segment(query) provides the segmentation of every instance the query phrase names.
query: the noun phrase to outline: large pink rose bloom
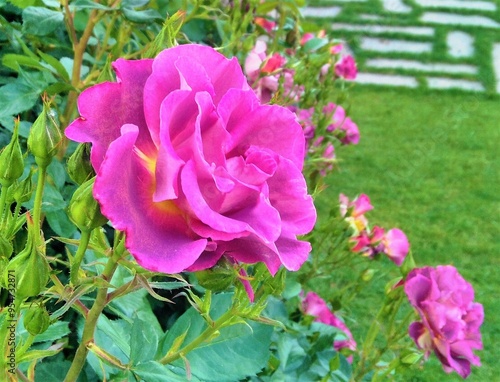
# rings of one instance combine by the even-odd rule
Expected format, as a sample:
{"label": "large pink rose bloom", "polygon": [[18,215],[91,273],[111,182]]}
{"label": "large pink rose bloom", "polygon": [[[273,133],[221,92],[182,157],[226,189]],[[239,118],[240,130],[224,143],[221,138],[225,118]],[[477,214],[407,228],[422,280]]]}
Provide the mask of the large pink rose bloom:
{"label": "large pink rose bloom", "polygon": [[126,247],[144,268],[167,273],[203,269],[213,266],[223,255],[244,263],[264,262],[273,275],[281,265],[296,271],[306,259],[311,248],[309,243],[297,239],[297,235],[307,234],[314,226],[316,214],[312,199],[307,193],[305,180],[301,172],[304,158],[304,135],[292,112],[277,105],[262,105],[249,87],[236,58],[228,59],[209,47],[198,45],[184,45],[165,50],[154,59],[132,61],[119,59],[113,65],[118,81],[101,83],[84,91],[77,100],[81,117],[67,128],[66,135],[75,141],[92,143],[91,161],[97,172],[94,193],[103,213],[116,229],[126,231]]}
{"label": "large pink rose bloom", "polygon": [[442,364],[445,371],[449,373],[454,370],[465,379],[470,373],[471,363],[480,367],[480,358],[473,353],[473,349],[482,349],[482,341],[479,329],[484,317],[482,305],[474,302],[474,291],[471,285],[467,282],[463,278],[453,266],[437,266],[436,268],[426,267],[412,270],[407,277],[405,284],[405,291],[411,304],[417,309],[422,321],[413,322],[410,326],[409,333],[417,345],[426,352],[427,357],[432,350],[436,354]]}

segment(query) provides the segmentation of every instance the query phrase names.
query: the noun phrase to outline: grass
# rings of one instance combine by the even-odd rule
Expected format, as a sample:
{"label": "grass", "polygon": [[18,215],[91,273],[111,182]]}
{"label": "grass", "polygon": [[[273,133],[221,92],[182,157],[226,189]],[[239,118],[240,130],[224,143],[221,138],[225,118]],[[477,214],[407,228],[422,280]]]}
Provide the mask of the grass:
{"label": "grass", "polygon": [[[358,86],[351,94],[352,102],[351,117],[357,122],[362,134],[361,143],[356,147],[344,147],[336,152],[342,160],[340,173],[332,174],[328,180],[329,187],[321,197],[322,201],[336,200],[340,192],[353,196],[360,193],[367,193],[376,209],[369,214],[370,220],[387,228],[399,227],[407,233],[417,265],[454,264],[475,289],[477,301],[484,305],[485,321],[482,329],[484,349],[480,354],[484,366],[474,369],[468,381],[479,382],[499,380],[500,370],[496,355],[497,345],[500,339],[500,306],[498,302],[498,285],[500,278],[500,201],[498,197],[500,186],[500,171],[498,147],[500,111],[499,100],[461,93],[432,93],[424,91],[388,90]],[[446,375],[434,355],[423,370],[410,371],[402,377],[404,381],[422,382],[427,381],[457,381],[462,379],[456,374]],[[377,306],[370,306],[370,298],[357,304],[360,313],[370,319],[368,312],[377,312]]]}

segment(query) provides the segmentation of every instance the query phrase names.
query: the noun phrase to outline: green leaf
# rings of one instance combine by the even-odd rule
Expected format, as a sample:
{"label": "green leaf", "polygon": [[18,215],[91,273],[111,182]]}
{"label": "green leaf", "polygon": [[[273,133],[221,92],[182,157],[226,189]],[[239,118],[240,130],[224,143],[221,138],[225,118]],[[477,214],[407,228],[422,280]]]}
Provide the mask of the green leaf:
{"label": "green leaf", "polygon": [[65,184],[66,180],[66,171],[63,165],[60,161],[56,160],[53,160],[47,169],[48,174],[50,177],[52,182],[56,185],[57,189],[61,190]]}
{"label": "green leaf", "polygon": [[53,95],[59,94],[64,92],[68,92],[76,89],[70,84],[61,82],[57,82],[49,86],[45,89],[48,95],[52,96]]}
{"label": "green leaf", "polygon": [[[273,327],[255,322],[249,321],[244,324],[238,324],[222,328],[219,335],[210,342],[206,343],[185,355],[191,371],[192,375],[204,381],[234,381],[254,375],[264,367],[270,355],[269,349]],[[177,338],[187,331],[182,347],[187,345],[200,335],[207,327],[206,320],[193,308],[189,308],[175,323],[167,333],[162,348],[162,354],[166,354]],[[228,310],[231,305],[231,294],[214,295],[211,306],[210,316],[215,320]],[[183,360],[174,361],[174,365],[183,367]]]}
{"label": "green leaf", "polygon": [[35,350],[29,351],[25,353],[16,360],[19,363],[25,362],[29,362],[34,360],[38,360],[47,357],[53,356],[60,352],[64,347],[65,343],[58,343],[45,350]]}
{"label": "green leaf", "polygon": [[64,209],[60,209],[56,211],[47,212],[46,215],[47,220],[50,226],[54,231],[57,235],[65,237],[72,237],[74,232],[76,232],[77,228],[70,220],[65,210]]}
{"label": "green leaf", "polygon": [[103,315],[100,315],[98,322],[97,329],[101,331],[108,336],[119,349],[126,355],[130,354],[129,337],[131,336],[124,330],[123,326],[124,320],[110,320]]}
{"label": "green leaf", "polygon": [[30,86],[27,85],[18,79],[14,82],[0,87],[0,118],[5,117],[11,117],[32,108],[39,99],[39,93]]}
{"label": "green leaf", "polygon": [[[163,365],[157,362],[152,361],[144,363],[141,363],[135,366],[132,370],[132,372],[142,379],[140,380],[151,382],[186,382],[186,377],[181,375],[176,374],[173,370],[179,370],[179,369],[167,365]],[[192,378],[188,381],[193,382],[200,382],[199,378]]]}
{"label": "green leaf", "polygon": [[159,337],[154,327],[147,322],[136,317],[132,326],[130,341],[130,359],[133,364],[149,361],[154,359],[158,348]]}
{"label": "green leaf", "polygon": [[156,20],[161,20],[164,18],[154,9],[149,9],[138,11],[128,8],[123,8],[122,11],[125,18],[133,22],[138,23],[148,23],[152,22]]}
{"label": "green leaf", "polygon": [[58,322],[51,324],[47,330],[43,333],[36,336],[34,340],[34,343],[38,342],[53,341],[60,339],[71,333],[68,322],[58,321]]}
{"label": "green leaf", "polygon": [[63,381],[68,371],[71,366],[71,362],[66,360],[60,360],[54,361],[50,360],[46,360],[46,361],[38,363],[36,367],[36,382],[49,381]]}
{"label": "green leaf", "polygon": [[43,52],[39,51],[38,52],[38,53],[42,59],[54,69],[56,73],[60,75],[64,80],[68,82],[70,81],[70,77],[64,66],[59,60],[52,56]]}
{"label": "green leaf", "polygon": [[150,0],[123,0],[121,3],[121,7],[126,8],[136,8],[144,6],[150,2]]}
{"label": "green leaf", "polygon": [[9,0],[8,2],[22,9],[34,5],[36,2],[36,0]]}
{"label": "green leaf", "polygon": [[18,71],[19,67],[24,66],[34,68],[40,70],[48,70],[44,66],[40,64],[39,60],[33,58],[28,56],[17,54],[5,54],[2,59],[2,64],[7,67],[15,71]]}
{"label": "green leaf", "polygon": [[23,20],[23,32],[29,34],[44,36],[54,32],[59,27],[64,25],[64,16],[62,12],[55,11],[42,7],[38,7],[30,6],[23,10],[22,16]]}
{"label": "green leaf", "polygon": [[312,38],[304,44],[304,49],[309,52],[312,52],[320,49],[328,44],[328,39],[324,38]]}

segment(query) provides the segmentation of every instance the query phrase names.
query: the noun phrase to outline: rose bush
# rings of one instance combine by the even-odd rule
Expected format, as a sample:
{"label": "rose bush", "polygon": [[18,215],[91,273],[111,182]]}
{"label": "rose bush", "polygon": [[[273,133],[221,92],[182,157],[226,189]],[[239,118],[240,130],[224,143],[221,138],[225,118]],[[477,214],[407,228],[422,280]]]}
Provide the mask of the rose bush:
{"label": "rose bush", "polygon": [[449,373],[454,370],[465,379],[470,373],[472,364],[480,367],[480,359],[472,351],[483,348],[479,329],[484,319],[483,305],[474,302],[474,289],[458,272],[453,266],[439,266],[435,268],[427,267],[414,269],[409,273],[405,282],[405,291],[411,304],[417,309],[422,321],[413,322],[410,326],[409,333],[419,348],[423,349],[428,357],[431,351],[435,353],[442,364],[445,371]]}
{"label": "rose bush", "polygon": [[119,59],[112,65],[117,75],[117,82],[105,82],[87,89],[79,96],[78,107],[81,116],[67,128],[66,135],[77,142],[92,142],[91,161],[97,173],[94,192],[104,214],[115,228],[126,232],[126,247],[143,268],[167,273],[205,269],[215,265],[223,255],[234,261],[246,263],[264,262],[273,275],[282,264],[289,270],[297,270],[306,259],[310,251],[310,244],[297,239],[297,235],[306,234],[312,229],[316,219],[316,212],[302,173],[305,143],[302,129],[292,112],[277,105],[262,105],[250,87],[237,60],[226,58],[209,47],[198,45],[181,45],[161,52],[155,59],[129,60]]}

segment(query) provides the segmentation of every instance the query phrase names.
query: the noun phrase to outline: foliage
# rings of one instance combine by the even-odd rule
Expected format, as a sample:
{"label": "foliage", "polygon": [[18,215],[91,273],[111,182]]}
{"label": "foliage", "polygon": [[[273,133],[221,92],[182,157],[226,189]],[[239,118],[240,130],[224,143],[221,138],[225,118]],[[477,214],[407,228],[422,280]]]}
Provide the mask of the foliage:
{"label": "foliage", "polygon": [[[335,147],[358,143],[358,128],[349,118],[348,80],[355,76],[354,60],[345,60],[339,42],[312,25],[301,28],[300,1],[198,1],[129,0],[101,3],[85,0],[55,2],[32,0],[0,1],[0,123],[1,161],[0,238],[2,282],[1,342],[3,356],[0,360],[2,380],[173,381],[277,381],[337,381],[382,380],[418,363],[422,355],[406,334],[409,322],[417,316],[406,302],[402,283],[415,264],[405,241],[398,261],[394,261],[391,239],[382,228],[371,225],[363,214],[373,206],[361,211],[360,196],[351,202],[329,202],[326,219],[304,238],[314,247],[310,259],[294,274],[282,268],[273,276],[263,263],[245,264],[224,257],[214,266],[199,272],[164,274],[141,267],[130,252],[125,233],[114,229],[92,195],[96,169],[90,167],[88,145],[76,145],[65,138],[63,132],[76,115],[78,94],[93,85],[115,80],[112,63],[117,59],[153,58],[162,50],[179,44],[200,43],[215,47],[227,57],[235,56],[245,70],[250,85],[263,102],[281,105],[296,113],[307,137],[305,175],[315,196],[325,188],[325,175],[336,166]],[[380,274],[387,284],[364,341],[356,348],[346,330],[352,301]],[[323,312],[305,309],[305,292],[316,289],[319,284],[335,287],[328,304],[323,301]],[[402,267],[391,266],[384,255]]]}

